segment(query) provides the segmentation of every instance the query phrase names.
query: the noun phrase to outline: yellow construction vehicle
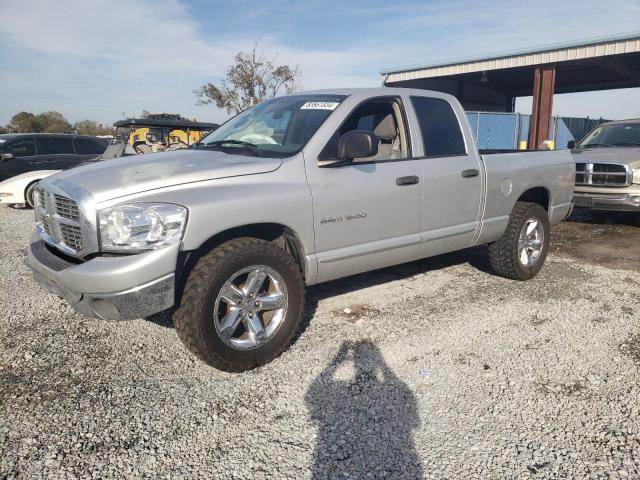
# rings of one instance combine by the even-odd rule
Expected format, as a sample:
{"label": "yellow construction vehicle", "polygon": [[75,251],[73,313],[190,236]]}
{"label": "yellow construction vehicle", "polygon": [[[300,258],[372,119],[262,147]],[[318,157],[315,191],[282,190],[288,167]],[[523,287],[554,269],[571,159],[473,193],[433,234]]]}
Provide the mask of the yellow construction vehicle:
{"label": "yellow construction vehicle", "polygon": [[113,124],[116,129],[114,136],[102,158],[111,158],[129,154],[141,154],[175,150],[189,147],[199,141],[210,132],[218,128],[219,124],[193,121],[174,115],[160,114],[138,119],[129,119],[118,121]]}

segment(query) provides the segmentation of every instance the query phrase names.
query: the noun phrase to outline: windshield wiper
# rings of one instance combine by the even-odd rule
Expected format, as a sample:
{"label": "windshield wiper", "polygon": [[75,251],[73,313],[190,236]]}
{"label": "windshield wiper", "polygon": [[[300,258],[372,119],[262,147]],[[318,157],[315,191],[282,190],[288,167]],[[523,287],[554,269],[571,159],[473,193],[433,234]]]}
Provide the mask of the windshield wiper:
{"label": "windshield wiper", "polygon": [[225,144],[236,145],[241,149],[247,151],[251,153],[255,156],[261,157],[262,155],[259,149],[255,144],[238,140],[233,140],[229,139],[227,140],[220,140],[207,143],[200,144],[198,148],[217,147],[223,147]]}
{"label": "windshield wiper", "polygon": [[607,147],[615,147],[616,145],[604,143],[590,143],[592,144],[581,145],[580,148],[588,148],[604,146]]}

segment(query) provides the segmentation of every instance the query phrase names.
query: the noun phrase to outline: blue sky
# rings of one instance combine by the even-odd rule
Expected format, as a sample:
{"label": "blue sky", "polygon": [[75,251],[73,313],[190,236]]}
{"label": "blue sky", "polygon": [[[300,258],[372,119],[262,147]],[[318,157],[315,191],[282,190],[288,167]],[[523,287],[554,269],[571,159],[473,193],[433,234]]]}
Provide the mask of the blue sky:
{"label": "blue sky", "polygon": [[[211,106],[196,106],[193,90],[207,81],[220,81],[237,51],[250,50],[257,41],[261,50],[282,62],[301,67],[301,89],[379,85],[381,68],[470,56],[637,30],[640,23],[640,0],[622,0],[614,2],[497,0],[490,2],[466,1],[301,1],[236,0],[232,2],[161,0],[0,0],[0,124],[4,124],[16,112],[58,110],[73,121],[89,117],[109,124],[125,115],[138,115],[142,110],[177,113],[209,122],[227,118],[227,113]],[[640,89],[555,96],[554,113],[563,115],[620,118],[640,116]],[[517,102],[518,109],[528,113],[531,102],[526,99]]]}

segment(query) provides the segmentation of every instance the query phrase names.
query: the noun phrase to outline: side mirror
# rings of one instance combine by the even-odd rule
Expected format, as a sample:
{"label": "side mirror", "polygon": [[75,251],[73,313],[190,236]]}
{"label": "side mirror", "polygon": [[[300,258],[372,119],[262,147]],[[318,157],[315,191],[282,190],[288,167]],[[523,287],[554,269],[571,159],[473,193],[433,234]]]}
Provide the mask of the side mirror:
{"label": "side mirror", "polygon": [[360,158],[364,158],[376,155],[378,152],[378,147],[379,141],[376,135],[369,131],[365,130],[353,130],[345,133],[340,139],[338,145],[337,158],[343,160],[350,160]]}
{"label": "side mirror", "polygon": [[6,161],[11,160],[15,157],[14,156],[12,153],[2,153],[0,157],[2,161]]}
{"label": "side mirror", "polygon": [[576,145],[576,141],[574,140],[572,140],[567,143],[567,148],[570,149],[574,149]]}

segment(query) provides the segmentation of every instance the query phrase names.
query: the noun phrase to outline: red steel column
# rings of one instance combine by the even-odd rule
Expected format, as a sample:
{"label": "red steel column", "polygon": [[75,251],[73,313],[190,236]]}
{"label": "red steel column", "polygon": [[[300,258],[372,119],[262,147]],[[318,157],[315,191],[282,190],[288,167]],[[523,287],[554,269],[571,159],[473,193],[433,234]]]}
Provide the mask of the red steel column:
{"label": "red steel column", "polygon": [[533,101],[532,116],[531,115],[528,149],[535,149],[539,148],[542,142],[549,138],[549,131],[551,123],[553,97],[555,85],[555,65],[536,66],[534,74]]}

